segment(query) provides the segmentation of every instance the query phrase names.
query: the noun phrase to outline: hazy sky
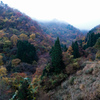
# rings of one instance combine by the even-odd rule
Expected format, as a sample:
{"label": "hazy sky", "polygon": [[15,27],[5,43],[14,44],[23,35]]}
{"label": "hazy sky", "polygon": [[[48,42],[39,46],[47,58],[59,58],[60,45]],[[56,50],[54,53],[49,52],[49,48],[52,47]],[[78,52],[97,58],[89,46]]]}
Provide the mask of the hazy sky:
{"label": "hazy sky", "polygon": [[74,26],[80,29],[90,29],[99,24],[100,24],[100,0],[1,0],[5,3],[12,7],[16,8],[22,12],[23,12],[29,16],[33,18],[35,18],[41,20],[51,20],[55,18],[59,20],[61,20],[65,21]]}

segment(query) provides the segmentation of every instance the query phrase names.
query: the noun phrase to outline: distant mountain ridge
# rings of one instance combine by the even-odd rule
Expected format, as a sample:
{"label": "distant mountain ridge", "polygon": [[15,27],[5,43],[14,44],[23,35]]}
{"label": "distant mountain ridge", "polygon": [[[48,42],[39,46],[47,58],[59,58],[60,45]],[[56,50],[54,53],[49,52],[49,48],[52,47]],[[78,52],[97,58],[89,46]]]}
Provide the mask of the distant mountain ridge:
{"label": "distant mountain ridge", "polygon": [[52,20],[54,21],[48,21],[44,22],[46,21],[42,22],[44,21],[40,22],[39,23],[44,33],[50,35],[55,41],[56,37],[59,37],[62,43],[65,44],[69,45],[71,42],[77,38],[82,36],[83,35],[81,31],[73,26],[65,22],[60,21],[56,20]]}

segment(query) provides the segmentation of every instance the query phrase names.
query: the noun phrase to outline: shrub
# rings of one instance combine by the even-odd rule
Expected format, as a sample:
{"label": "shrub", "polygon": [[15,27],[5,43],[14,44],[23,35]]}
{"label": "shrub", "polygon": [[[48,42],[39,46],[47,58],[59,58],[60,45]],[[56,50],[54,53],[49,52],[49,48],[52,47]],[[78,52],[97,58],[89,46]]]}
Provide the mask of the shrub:
{"label": "shrub", "polygon": [[69,80],[69,84],[72,85],[73,85],[74,81],[76,77],[74,77],[72,76]]}
{"label": "shrub", "polygon": [[98,52],[96,54],[96,58],[99,59],[100,59],[100,50],[98,50]]}
{"label": "shrub", "polygon": [[93,68],[91,68],[87,70],[86,69],[85,74],[91,74],[93,72]]}
{"label": "shrub", "polygon": [[[67,74],[61,73],[53,76],[46,77],[46,76],[42,78],[41,82],[40,83],[43,89],[47,91],[52,89],[61,84],[61,83],[64,79],[68,77]],[[49,86],[49,87],[48,88],[48,86]]]}
{"label": "shrub", "polygon": [[79,63],[79,59],[74,59],[70,62],[72,63],[68,63],[70,64],[66,66],[66,73],[70,75],[71,74],[75,73],[80,67]]}
{"label": "shrub", "polygon": [[16,65],[20,64],[21,60],[17,58],[12,60],[12,65],[14,66],[18,66]]}
{"label": "shrub", "polygon": [[13,69],[14,72],[20,72],[21,73],[22,72],[35,73],[36,69],[34,66],[26,63],[20,63],[20,65],[18,65],[15,67]]}
{"label": "shrub", "polygon": [[13,89],[18,89],[18,88],[21,84],[22,81],[23,83],[25,77],[26,79],[27,75],[24,73],[14,73],[12,74],[11,75],[10,84]]}

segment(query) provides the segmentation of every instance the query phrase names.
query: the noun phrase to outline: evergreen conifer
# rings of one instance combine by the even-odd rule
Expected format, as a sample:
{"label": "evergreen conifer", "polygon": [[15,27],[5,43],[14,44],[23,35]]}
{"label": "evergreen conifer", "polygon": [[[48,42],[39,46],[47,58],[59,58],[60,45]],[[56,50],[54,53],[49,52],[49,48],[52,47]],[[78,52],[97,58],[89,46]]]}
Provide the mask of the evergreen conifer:
{"label": "evergreen conifer", "polygon": [[32,87],[30,87],[30,85],[28,81],[28,79],[25,79],[18,91],[16,96],[14,100],[16,99],[17,100],[33,100],[34,94],[33,96]]}
{"label": "evergreen conifer", "polygon": [[62,60],[62,52],[59,39],[58,37],[57,40],[56,39],[53,49],[52,47],[51,56],[52,61],[51,59],[52,62],[52,65],[55,73],[58,73],[65,68],[64,64]]}
{"label": "evergreen conifer", "polygon": [[79,47],[77,41],[73,42],[72,41],[72,46],[74,58],[76,58],[80,57],[79,51]]}
{"label": "evergreen conifer", "polygon": [[18,50],[17,51],[17,56],[20,60],[21,58],[21,61],[26,62],[31,64],[34,60],[37,61],[38,59],[36,52],[35,47],[32,45],[27,41],[18,41],[17,46]]}

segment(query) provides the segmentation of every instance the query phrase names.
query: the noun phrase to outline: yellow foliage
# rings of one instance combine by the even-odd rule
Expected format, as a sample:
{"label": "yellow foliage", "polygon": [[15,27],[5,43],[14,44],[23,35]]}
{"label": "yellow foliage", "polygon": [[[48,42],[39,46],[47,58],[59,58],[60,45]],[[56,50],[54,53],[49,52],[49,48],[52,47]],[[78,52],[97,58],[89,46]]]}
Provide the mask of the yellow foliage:
{"label": "yellow foliage", "polygon": [[33,85],[33,88],[37,87],[38,86],[39,86],[40,79],[41,75],[38,76],[37,74],[33,79],[32,81]]}
{"label": "yellow foliage", "polygon": [[4,33],[4,31],[2,30],[0,30],[0,33]]}
{"label": "yellow foliage", "polygon": [[40,35],[40,33],[36,32],[36,35]]}
{"label": "yellow foliage", "polygon": [[0,77],[6,76],[7,74],[7,69],[5,67],[1,66],[0,69]]}
{"label": "yellow foliage", "polygon": [[4,20],[4,22],[7,22],[8,20],[7,16]]}
{"label": "yellow foliage", "polygon": [[10,40],[6,40],[5,43],[7,45],[11,45],[11,41]]}
{"label": "yellow foliage", "polygon": [[84,40],[85,40],[85,36],[81,39]]}
{"label": "yellow foliage", "polygon": [[34,39],[35,38],[35,34],[34,33],[30,35],[30,38]]}
{"label": "yellow foliage", "polygon": [[22,40],[27,40],[28,38],[28,36],[27,35],[22,33],[22,34],[19,35],[21,41]]}
{"label": "yellow foliage", "polygon": [[8,37],[3,37],[4,42],[5,41],[8,40]]}
{"label": "yellow foliage", "polygon": [[12,15],[11,18],[13,21],[15,17]]}
{"label": "yellow foliage", "polygon": [[2,79],[7,85],[9,82],[9,78],[7,77],[2,77]]}
{"label": "yellow foliage", "polygon": [[13,35],[11,38],[11,40],[13,43],[13,45],[16,45],[18,40],[18,39],[17,35]]}
{"label": "yellow foliage", "polygon": [[2,47],[6,48],[10,46],[11,46],[11,41],[9,40],[5,40],[4,42],[4,46]]}

